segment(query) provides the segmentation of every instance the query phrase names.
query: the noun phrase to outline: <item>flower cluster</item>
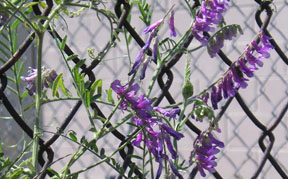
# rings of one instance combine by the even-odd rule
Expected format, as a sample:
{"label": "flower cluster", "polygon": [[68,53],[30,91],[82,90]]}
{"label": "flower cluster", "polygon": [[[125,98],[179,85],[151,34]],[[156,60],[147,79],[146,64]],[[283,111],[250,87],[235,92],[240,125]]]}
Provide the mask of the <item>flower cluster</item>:
{"label": "flower cluster", "polygon": [[230,25],[223,28],[218,32],[212,36],[209,40],[209,44],[208,42],[207,47],[208,54],[209,54],[211,58],[215,57],[218,52],[224,47],[224,40],[232,40],[233,37],[236,37],[238,32],[241,34],[243,34],[243,32],[240,26],[238,25]]}
{"label": "flower cluster", "polygon": [[201,175],[201,176],[205,177],[206,175],[204,171],[204,169],[210,172],[210,173],[214,173],[215,171],[215,167],[217,166],[216,159],[218,159],[214,156],[221,151],[217,148],[222,148],[224,147],[224,143],[218,140],[214,137],[210,131],[208,132],[206,131],[201,133],[195,141],[194,144],[194,148],[191,154],[190,158],[190,162],[196,162],[197,166],[198,169]]}
{"label": "flower cluster", "polygon": [[[170,160],[168,156],[164,153],[164,149],[163,145],[166,144],[167,148],[171,155],[172,159],[176,159],[178,156],[172,145],[171,138],[172,137],[177,140],[179,140],[184,137],[182,134],[176,131],[166,124],[161,121],[161,118],[157,117],[161,115],[168,118],[176,118],[176,116],[180,111],[179,107],[171,110],[167,110],[157,107],[152,108],[152,103],[151,99],[146,98],[144,95],[136,96],[137,91],[139,90],[139,86],[136,84],[130,84],[130,89],[128,84],[122,86],[119,80],[115,80],[111,85],[111,88],[119,95],[117,96],[123,98],[119,108],[125,110],[132,110],[135,115],[133,119],[134,123],[138,126],[144,128],[131,143],[135,146],[140,147],[141,142],[144,141],[144,143],[147,147],[150,152],[154,155],[156,161],[159,165],[157,172],[156,178],[160,178],[162,171],[163,166],[162,161],[169,161],[172,170],[177,177],[183,178],[179,172],[178,172],[173,164]],[[153,112],[157,114],[153,116]]]}
{"label": "flower cluster", "polygon": [[193,24],[192,31],[196,39],[200,41],[202,44],[206,46],[208,44],[208,40],[206,36],[203,35],[203,32],[211,32],[215,30],[216,29],[212,26],[219,24],[222,20],[223,18],[222,13],[226,11],[226,9],[228,6],[228,1],[231,1],[229,0],[220,0],[222,1],[216,0],[203,0],[198,14],[197,14],[195,18],[195,22]]}
{"label": "flower cluster", "polygon": [[[27,87],[26,88],[28,92],[28,93],[31,97],[34,93],[35,95],[36,89],[37,71],[37,69],[30,68],[28,72],[28,77],[25,77],[21,76],[21,79],[27,83]],[[47,69],[44,67],[42,67],[42,88],[49,88],[49,83],[52,84],[58,75],[57,74],[55,70],[51,69]]]}
{"label": "flower cluster", "polygon": [[[218,88],[214,85],[211,92],[211,104],[214,109],[218,109],[217,103],[222,100],[222,94],[225,99],[229,97],[234,97],[237,92],[239,88],[246,88],[248,84],[247,83],[248,79],[244,77],[244,73],[248,78],[254,77],[254,71],[258,70],[258,67],[262,67],[263,63],[261,59],[270,57],[269,51],[274,47],[269,43],[270,37],[266,36],[263,31],[260,31],[259,36],[261,44],[259,46],[256,41],[252,41],[250,45],[248,45],[243,55],[235,62],[231,65],[230,69],[222,79],[218,83]],[[253,55],[256,50],[257,56]]]}
{"label": "flower cluster", "polygon": [[[162,18],[144,29],[143,33],[146,34],[150,33],[148,38],[145,44],[141,49],[137,56],[134,64],[131,70],[128,74],[130,76],[135,73],[141,64],[143,64],[143,66],[141,70],[140,80],[143,80],[145,77],[145,72],[148,66],[148,64],[150,61],[150,57],[147,57],[146,59],[145,54],[146,52],[149,48],[153,39],[154,39],[153,47],[152,52],[152,58],[153,62],[157,63],[158,44],[159,40],[157,36],[157,28],[164,22],[164,18]],[[171,13],[169,21],[170,36],[173,37],[171,36],[175,37],[176,35],[176,33],[174,25],[174,10],[172,10]]]}

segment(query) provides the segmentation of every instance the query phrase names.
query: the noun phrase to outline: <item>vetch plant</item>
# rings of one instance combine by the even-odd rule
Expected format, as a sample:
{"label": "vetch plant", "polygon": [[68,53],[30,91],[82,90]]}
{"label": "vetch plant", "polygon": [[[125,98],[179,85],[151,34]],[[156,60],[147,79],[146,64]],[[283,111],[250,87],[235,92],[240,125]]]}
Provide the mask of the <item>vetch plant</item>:
{"label": "vetch plant", "polygon": [[[169,8],[161,18],[153,22],[151,5],[144,0],[138,1],[116,1],[115,6],[115,13],[107,8],[106,2],[101,0],[85,1],[48,0],[44,1],[18,1],[2,0],[0,4],[0,16],[1,50],[0,77],[1,81],[0,99],[8,113],[31,139],[28,145],[24,143],[22,152],[13,161],[5,156],[0,142],[0,178],[44,178],[48,175],[52,178],[77,178],[82,174],[100,165],[104,165],[112,169],[121,178],[185,178],[188,174],[192,179],[198,171],[203,178],[209,173],[218,177],[217,169],[218,155],[226,145],[216,137],[222,131],[219,127],[220,120],[231,101],[238,93],[240,88],[244,90],[249,85],[249,81],[270,57],[270,53],[274,48],[273,38],[267,33],[267,27],[271,16],[270,1],[261,1],[268,14],[255,38],[248,43],[239,58],[232,62],[222,50],[227,40],[232,40],[241,35],[246,35],[238,24],[225,24],[225,14],[232,1],[228,0],[203,0],[191,2],[184,0],[190,15],[190,25],[182,35],[175,25],[182,19],[177,13],[177,2]],[[95,11],[100,23],[108,22],[111,37],[102,50],[95,54],[96,49],[87,49],[90,60],[73,52],[68,43],[69,35],[61,37],[57,31],[57,21],[72,17],[85,15],[84,11]],[[203,48],[212,61],[220,56],[229,66],[226,71],[207,87],[197,92],[193,83],[193,68],[200,68],[192,64],[192,54]],[[98,78],[95,71],[99,70],[98,66],[107,60],[106,55],[124,41],[127,48],[127,58],[130,62],[128,75],[120,79],[109,79],[109,87],[103,86],[104,79]],[[54,126],[56,131],[45,131],[41,125],[44,120],[43,114],[43,105],[56,102],[63,103],[69,101],[76,101],[70,112],[59,126]],[[66,71],[60,71],[53,67],[44,67],[43,48],[44,38],[49,32],[61,56]],[[182,97],[177,103],[169,91],[173,78],[172,67],[181,60],[181,56],[186,56],[186,65],[178,71],[183,74],[181,91]],[[82,105],[85,115],[81,122],[89,124],[89,130],[82,132],[92,134],[88,136],[80,136],[74,131],[69,129],[69,123],[74,120],[75,115]],[[63,156],[55,160],[54,155],[58,151],[53,151],[53,143],[60,138],[77,146],[71,155]],[[114,135],[120,142],[116,150],[109,153],[98,143]],[[36,61],[30,68],[21,57],[32,44],[36,49]],[[80,161],[82,156],[89,153],[98,158],[94,163],[84,168],[75,168],[74,164]],[[131,27],[132,9],[140,13],[139,22],[146,24],[144,30]],[[6,95],[7,89],[17,96],[19,109],[14,109]],[[134,39],[141,47],[135,58],[130,53],[130,44]],[[18,30],[23,27],[30,35],[19,45]],[[181,155],[183,140],[188,141],[189,156]],[[53,164],[64,158],[68,159],[62,169],[55,169]],[[32,114],[33,128],[26,124],[27,113]],[[149,65],[153,70],[153,77],[146,77],[146,72]],[[189,51],[189,45],[195,42],[201,45]],[[196,133],[193,140],[187,133],[189,129]],[[156,81],[160,85],[159,94],[151,93],[157,88]],[[103,112],[100,106],[109,107],[109,113]],[[129,128],[129,134],[121,133],[122,128]],[[44,140],[43,135],[53,134],[50,139]],[[163,82],[163,75],[167,75],[167,84]],[[201,131],[197,126],[200,122],[204,127]],[[165,29],[169,29],[166,35],[160,35]],[[161,103],[165,96],[169,104]],[[228,101],[224,106],[220,106],[220,101]],[[149,81],[149,86],[142,85],[144,81]],[[27,153],[30,159],[23,159]],[[121,156],[120,160],[116,158],[117,153]],[[155,63],[155,68],[149,63]],[[26,101],[31,103],[26,107]],[[68,89],[68,82],[72,83]],[[263,127],[268,134],[268,129]]]}

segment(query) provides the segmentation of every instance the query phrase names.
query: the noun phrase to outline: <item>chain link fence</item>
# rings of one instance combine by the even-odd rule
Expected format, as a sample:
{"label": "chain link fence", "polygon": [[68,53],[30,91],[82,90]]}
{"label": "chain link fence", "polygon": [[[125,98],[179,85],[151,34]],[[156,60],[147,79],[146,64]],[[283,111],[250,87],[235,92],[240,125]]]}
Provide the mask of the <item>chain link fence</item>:
{"label": "chain link fence", "polygon": [[[217,170],[223,178],[250,178],[259,167],[263,157],[265,155],[259,146],[259,139],[263,132],[249,118],[238,102],[234,99],[219,123],[222,133],[217,135],[225,144],[225,148],[219,156]],[[269,59],[264,60],[264,67],[255,73],[255,77],[249,81],[248,89],[238,91],[248,107],[262,124],[269,127],[274,123],[287,103],[288,91],[288,68],[278,54],[274,51]],[[95,53],[101,51],[110,38],[110,29],[107,19],[91,10],[85,10],[81,16],[59,18],[55,23],[57,32],[61,35],[68,34],[67,42],[72,50],[82,58],[88,58],[87,49],[95,49]],[[255,13],[259,6],[255,1],[241,0],[234,0],[224,16],[227,24],[240,24],[245,34],[232,41],[226,42],[223,52],[231,59],[236,60],[259,29],[255,20]],[[133,39],[128,48],[125,44],[125,33],[119,33],[120,42],[116,40],[116,46],[111,49],[103,61],[92,71],[97,79],[103,79],[103,89],[107,89],[114,79],[126,80],[130,65],[134,60],[141,47]],[[198,93],[220,77],[228,68],[219,57],[212,59],[207,55],[205,47],[191,54],[192,70],[191,80],[194,86],[194,93]],[[44,132],[43,140],[50,138],[59,126],[71,111],[77,101],[62,101],[58,103],[43,105],[43,119],[42,128]],[[178,40],[188,27],[190,22],[190,15],[184,1],[150,1],[153,12],[152,22],[160,19],[174,3],[175,5],[175,23]],[[268,30],[286,55],[288,50],[288,30],[285,18],[288,7],[286,1],[279,0],[274,2],[274,12],[271,22],[268,26]],[[270,153],[284,173],[288,174],[288,144],[288,118],[286,114],[273,132],[275,140]],[[44,48],[44,59],[45,65],[55,69],[59,73],[64,73],[65,83],[69,90],[73,88],[60,53],[56,48],[55,41],[50,35],[46,33]],[[53,168],[60,169],[67,163],[78,146],[60,137],[52,146],[55,153]],[[174,79],[169,89],[171,95],[177,103],[182,100],[181,89],[184,77],[185,56],[183,56],[172,68]],[[84,136],[91,137],[87,132],[90,128],[84,108],[80,107],[65,131],[64,135],[72,130],[76,132],[78,137]],[[107,165],[100,165],[79,176],[81,178],[116,178],[117,174]],[[186,129],[185,137],[179,144],[180,158],[187,160],[193,147],[193,140],[198,136],[194,131]],[[1,127],[2,142],[6,139],[12,140],[20,136],[13,136],[16,127],[12,120],[0,120],[1,126],[8,125],[12,127]],[[117,149],[121,142],[112,135],[102,140],[99,145],[105,149],[108,154]],[[100,160],[93,155],[88,153],[81,157],[71,169],[82,169]],[[261,171],[259,178],[281,178],[278,171],[268,160]],[[143,39],[141,32],[146,26],[139,20],[137,7],[132,7],[131,25]],[[107,115],[112,108],[99,104],[101,111]],[[152,64],[147,71],[147,78],[151,78],[155,68]],[[129,134],[133,129],[123,127],[118,130],[123,134]],[[161,94],[161,87],[154,89],[151,96],[157,96]],[[106,8],[113,11],[115,3],[110,2],[106,4]],[[169,32],[168,28],[160,30],[160,35],[165,36]],[[205,125],[192,121],[201,130],[205,129]],[[200,45],[193,41],[187,49],[191,49]],[[117,122],[123,114],[119,112],[113,119]],[[164,105],[170,102],[164,98],[159,105]],[[147,89],[148,83],[142,82],[143,89]],[[264,144],[268,145],[269,141],[264,137]],[[132,58],[129,61],[127,47]],[[188,178],[189,172],[183,176]],[[195,178],[201,178],[198,173]],[[164,76],[164,82],[168,78]],[[18,139],[12,142],[17,143]],[[120,154],[117,157],[121,160]],[[71,9],[75,11],[80,9]],[[210,178],[214,178],[211,174]]]}

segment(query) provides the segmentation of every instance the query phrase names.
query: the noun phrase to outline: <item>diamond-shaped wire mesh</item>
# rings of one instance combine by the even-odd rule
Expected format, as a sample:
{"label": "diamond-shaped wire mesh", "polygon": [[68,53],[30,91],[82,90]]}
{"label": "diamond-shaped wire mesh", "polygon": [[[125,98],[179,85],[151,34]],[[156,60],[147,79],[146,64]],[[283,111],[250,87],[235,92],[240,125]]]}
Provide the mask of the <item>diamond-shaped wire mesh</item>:
{"label": "diamond-shaped wire mesh", "polygon": [[[217,170],[223,178],[250,178],[258,167],[263,155],[257,142],[262,132],[253,124],[235,100],[234,100],[219,123],[223,133],[216,135],[225,142],[225,147],[219,156]],[[249,82],[248,88],[239,91],[249,108],[262,123],[269,127],[275,121],[287,101],[288,91],[287,67],[276,53],[272,51],[271,58],[265,60],[264,65]],[[87,49],[95,49],[96,53],[102,50],[110,37],[110,28],[106,19],[100,15],[101,22],[93,10],[86,10],[80,17],[60,19],[56,23],[61,36],[67,33],[67,41],[72,50],[82,58],[88,58]],[[259,29],[255,20],[255,13],[258,6],[255,2],[246,0],[238,1],[234,0],[226,13],[225,18],[227,24],[240,24],[245,34],[232,41],[227,41],[223,50],[226,55],[231,59],[237,60],[238,56],[242,53],[245,47],[253,38]],[[107,89],[114,79],[127,80],[127,74],[140,48],[134,40],[128,47],[132,58],[130,63],[128,56],[124,35],[120,32],[119,37],[122,41],[117,41],[117,45],[110,50],[103,62],[93,70],[96,79],[103,79],[103,89]],[[191,80],[194,86],[194,93],[198,93],[220,77],[229,68],[217,57],[212,59],[206,54],[207,49],[203,48],[191,54],[192,70]],[[173,2],[151,1],[153,12],[152,21],[156,21],[164,15],[175,2],[175,22],[177,34],[176,40],[180,38],[189,26],[191,20],[188,9],[182,1]],[[287,53],[288,29],[286,23],[287,1],[278,1],[274,3],[276,10],[268,27],[269,31],[285,53]],[[71,108],[75,105],[75,101],[67,101],[59,103],[47,104],[43,106],[43,121],[42,128],[46,131],[57,132],[57,127],[69,113]],[[55,46],[55,41],[47,33],[43,52],[45,65],[55,69],[59,73],[64,73],[64,78],[67,88],[74,92],[72,83],[69,78],[68,71],[65,67],[60,53]],[[287,141],[288,137],[288,120],[286,116],[273,132],[276,140],[273,146],[271,154],[277,160],[279,165],[288,173],[287,163],[288,151]],[[78,147],[64,138],[60,138],[52,145],[55,152],[55,160],[67,155],[70,155],[52,165],[53,168],[60,169],[67,163]],[[85,110],[81,108],[76,115],[64,133],[65,134],[72,130],[76,132],[79,139],[83,135],[88,138],[92,136],[87,132],[90,127]],[[183,74],[185,63],[185,56],[172,68],[174,79],[169,91],[177,102],[182,101],[181,88],[183,81]],[[80,178],[112,178],[118,174],[105,164],[96,167],[81,175]],[[185,130],[185,138],[179,142],[180,158],[188,160],[196,134],[189,130]],[[108,154],[118,148],[120,141],[111,135],[101,141],[98,145],[104,148]],[[94,155],[87,153],[72,167],[72,171],[82,169],[98,161]],[[132,15],[131,24],[144,40],[146,38],[141,32],[145,27],[144,23],[139,20],[137,8],[132,8]],[[280,176],[268,161],[260,174],[260,178],[279,178]],[[102,105],[98,105],[107,117],[112,108]],[[156,66],[152,64],[146,72],[148,79],[150,79]],[[168,28],[166,25],[159,33],[163,37],[168,35]],[[124,134],[128,134],[132,130],[122,126],[119,130]],[[158,96],[160,90],[158,86],[152,92],[151,96]],[[13,134],[12,129],[8,127],[2,136]],[[107,3],[106,8],[113,11],[114,3]],[[124,114],[119,112],[112,119],[116,121]],[[192,121],[201,129],[205,129],[205,125]],[[193,42],[188,49],[192,49],[200,45]],[[44,139],[48,139],[52,135],[44,132]],[[141,85],[146,89],[149,83],[144,81]],[[165,98],[159,106],[167,104]],[[115,158],[121,160],[118,154]],[[196,177],[200,177],[199,173]]]}

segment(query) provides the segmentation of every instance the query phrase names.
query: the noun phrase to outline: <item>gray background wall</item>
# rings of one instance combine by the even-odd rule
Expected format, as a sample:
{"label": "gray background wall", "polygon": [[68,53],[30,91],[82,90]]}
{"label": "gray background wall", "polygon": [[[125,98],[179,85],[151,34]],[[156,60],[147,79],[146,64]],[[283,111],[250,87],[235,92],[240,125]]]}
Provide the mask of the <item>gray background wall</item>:
{"label": "gray background wall", "polygon": [[[216,136],[225,143],[225,147],[219,155],[218,165],[216,169],[225,178],[250,178],[257,168],[263,156],[258,144],[258,139],[261,133],[248,118],[237,102],[233,101],[231,106],[222,118],[220,125],[222,132]],[[274,121],[287,101],[288,87],[288,68],[273,51],[271,58],[264,60],[264,67],[255,73],[255,78],[250,79],[248,88],[240,91],[245,101],[258,119],[268,126]],[[96,53],[100,51],[109,39],[109,29],[106,19],[100,15],[101,23],[97,18],[92,10],[86,10],[82,16],[71,18],[65,17],[68,27],[61,19],[55,24],[59,24],[58,29],[62,35],[67,33],[69,46],[82,58],[87,58],[87,48],[94,48]],[[255,12],[258,7],[255,2],[247,0],[233,0],[225,16],[227,24],[240,24],[245,34],[232,41],[226,41],[223,51],[232,59],[236,60],[243,51],[247,43],[251,41],[259,29],[256,24],[254,16]],[[123,34],[119,34],[121,42],[117,42],[117,46],[111,50],[100,65],[94,71],[97,79],[103,79],[103,89],[107,89],[114,79],[127,80],[128,66],[129,62]],[[219,58],[210,59],[204,48],[192,54],[191,59],[193,66],[191,79],[195,89],[195,95],[220,77],[227,68]],[[175,3],[175,24],[177,28],[177,35],[176,40],[180,38],[191,22],[188,11],[183,1],[158,1],[150,2],[154,11],[152,21],[156,21],[163,16],[170,7]],[[277,0],[275,4],[275,11],[268,29],[282,49],[287,53],[287,25],[286,21],[288,8],[287,1]],[[44,130],[56,132],[57,127],[69,112],[76,101],[64,101],[66,102],[48,104],[43,106],[43,122],[42,126]],[[276,140],[272,150],[273,156],[278,159],[281,166],[288,172],[288,147],[287,143],[288,135],[288,118],[287,114],[274,132]],[[44,51],[44,61],[47,66],[55,68],[58,73],[64,73],[64,80],[69,89],[73,88],[68,72],[52,38],[47,34],[45,38]],[[88,133],[89,123],[85,110],[81,108],[67,130],[74,130],[79,138],[84,134],[88,139],[92,135]],[[178,103],[182,100],[181,91],[185,58],[182,58],[173,69],[174,79],[170,92]],[[190,131],[186,130],[184,139],[179,142],[180,159],[188,160],[196,135]],[[59,139],[53,146],[55,153],[55,160],[68,154],[73,154],[77,146],[64,139]],[[94,168],[79,177],[81,178],[110,178],[117,174],[105,164]],[[100,160],[93,155],[87,153],[71,168],[74,172]],[[98,145],[105,148],[107,154],[113,152],[121,142],[110,136],[101,141]],[[281,178],[268,161],[262,171],[259,178]],[[147,38],[140,32],[146,27],[138,18],[138,11],[135,7],[131,23],[143,38]],[[147,73],[147,81],[141,82],[142,92],[146,90],[154,70],[155,65],[149,65]],[[132,61],[133,62],[140,48],[134,41],[130,46]],[[71,157],[67,157],[53,164],[53,168],[62,168]],[[99,105],[107,117],[111,108],[100,104],[99,103]],[[163,37],[168,35],[167,21],[160,33]],[[111,121],[116,123],[123,114],[119,112]],[[207,125],[192,121],[203,130]],[[130,128],[122,127],[120,132],[129,133]],[[157,96],[160,90],[156,88],[150,96]],[[113,11],[113,3],[108,3],[106,7]],[[200,44],[193,42],[189,48],[195,47]],[[44,132],[44,138],[49,139],[50,134]],[[165,100],[159,106],[168,104]]]}

